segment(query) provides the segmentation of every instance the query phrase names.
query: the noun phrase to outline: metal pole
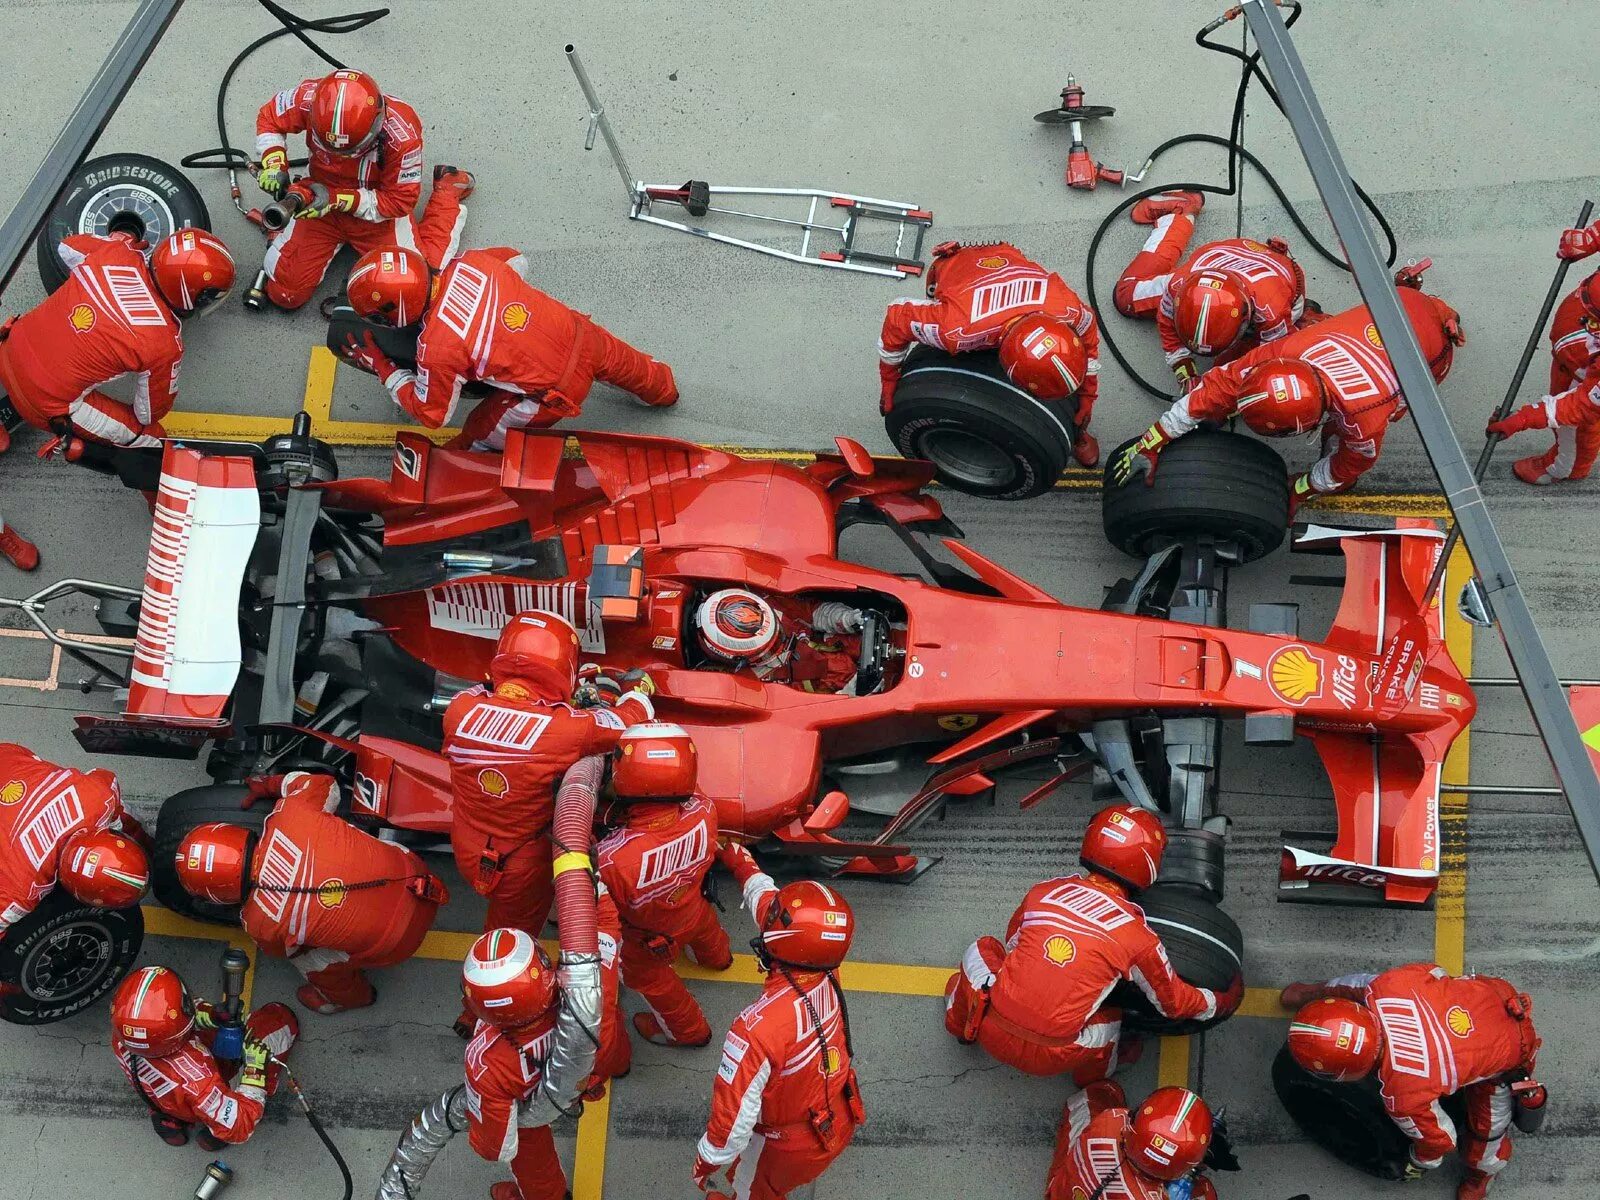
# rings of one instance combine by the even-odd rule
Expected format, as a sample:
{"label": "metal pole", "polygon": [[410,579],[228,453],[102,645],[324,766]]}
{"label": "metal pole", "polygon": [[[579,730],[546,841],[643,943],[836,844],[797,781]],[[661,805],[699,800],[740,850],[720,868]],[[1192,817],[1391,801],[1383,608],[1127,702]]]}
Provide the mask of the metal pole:
{"label": "metal pole", "polygon": [[1400,303],[1314,90],[1276,6],[1266,0],[1244,0],[1241,6],[1344,250],[1361,294],[1383,340],[1425,447],[1495,612],[1505,646],[1574,817],[1597,879],[1600,875],[1600,787],[1560,685],[1475,478],[1450,425],[1414,331]]}
{"label": "metal pole", "polygon": [[[1473,689],[1506,687],[1521,687],[1521,681],[1514,677],[1469,677],[1466,681]],[[1582,687],[1600,687],[1600,679],[1561,679],[1557,681],[1561,687],[1567,688]]]}
{"label": "metal pole", "polygon": [[602,135],[623,182],[631,204],[640,203],[640,191],[639,180],[632,174],[614,135],[608,118],[573,44],[566,44],[565,53],[576,76],[589,108],[590,127],[585,142],[585,150],[593,149],[595,129]]}
{"label": "metal pole", "polygon": [[44,160],[0,228],[0,291],[8,285],[63,188],[106,126],[184,0],[143,0],[46,154]]}
{"label": "metal pole", "polygon": [[1566,795],[1561,787],[1528,787],[1497,785],[1480,785],[1443,785],[1439,791],[1449,794],[1480,795],[1558,797]]}

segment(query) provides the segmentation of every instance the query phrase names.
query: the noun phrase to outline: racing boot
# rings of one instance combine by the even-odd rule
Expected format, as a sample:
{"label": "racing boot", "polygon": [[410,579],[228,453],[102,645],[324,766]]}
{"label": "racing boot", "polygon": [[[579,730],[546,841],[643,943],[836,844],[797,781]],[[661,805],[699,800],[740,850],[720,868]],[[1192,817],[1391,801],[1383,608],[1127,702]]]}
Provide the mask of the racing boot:
{"label": "racing boot", "polygon": [[632,1015],[632,1024],[635,1031],[644,1039],[652,1044],[665,1047],[678,1046],[693,1048],[704,1047],[711,1042],[712,1032],[707,1024],[705,1035],[697,1040],[680,1042],[674,1038],[660,1023],[657,1017],[651,1012],[639,1012]]}
{"label": "racing boot", "polygon": [[436,188],[442,184],[457,189],[458,199],[464,201],[472,195],[475,189],[475,176],[469,171],[462,170],[452,165],[438,164],[433,169],[433,183]]}
{"label": "racing boot", "polygon": [[1516,461],[1513,465],[1513,473],[1525,483],[1536,486],[1541,486],[1553,483],[1581,479],[1587,475],[1587,471],[1580,473],[1576,471],[1567,476],[1557,476],[1550,473],[1558,453],[1558,446],[1553,446],[1543,454],[1532,456]]}
{"label": "racing boot", "polygon": [[1487,1194],[1494,1180],[1494,1176],[1478,1170],[1469,1168],[1464,1178],[1458,1186],[1456,1194],[1457,1200],[1482,1200]]}
{"label": "racing boot", "polygon": [[1327,981],[1291,983],[1281,991],[1279,999],[1280,1005],[1287,1010],[1297,1011],[1305,1005],[1319,999],[1342,999],[1365,1003],[1365,988],[1337,985]]}
{"label": "racing boot", "polygon": [[[524,1196],[515,1182],[503,1181],[492,1185],[490,1192],[490,1200],[524,1200]],[[572,1200],[572,1194],[569,1189],[564,1195],[564,1200]]]}
{"label": "racing boot", "polygon": [[1197,192],[1173,191],[1142,199],[1133,206],[1130,217],[1135,224],[1154,225],[1163,216],[1169,214],[1195,215],[1204,208],[1204,195]]}
{"label": "racing boot", "polygon": [[37,547],[8,525],[0,524],[0,553],[21,571],[34,571],[39,564],[40,556]]}
{"label": "racing boot", "polygon": [[330,1015],[371,1006],[376,1002],[377,996],[376,989],[368,986],[368,997],[364,1002],[350,1003],[343,1003],[330,997],[315,985],[308,983],[299,987],[296,992],[296,999],[305,1008],[320,1015]]}
{"label": "racing boot", "polygon": [[1072,448],[1073,457],[1078,464],[1087,468],[1098,466],[1100,461],[1100,448],[1097,438],[1084,427],[1077,427]]}

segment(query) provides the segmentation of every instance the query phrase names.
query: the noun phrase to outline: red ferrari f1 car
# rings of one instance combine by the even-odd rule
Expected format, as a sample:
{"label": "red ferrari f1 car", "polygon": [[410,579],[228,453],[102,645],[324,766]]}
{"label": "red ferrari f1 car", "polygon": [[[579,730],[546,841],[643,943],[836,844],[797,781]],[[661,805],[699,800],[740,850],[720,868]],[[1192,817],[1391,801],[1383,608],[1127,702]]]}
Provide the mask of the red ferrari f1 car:
{"label": "red ferrari f1 car", "polygon": [[[78,738],[90,751],[195,757],[209,744],[208,771],[222,785],[310,760],[338,768],[351,786],[353,813],[417,842],[443,837],[451,814],[438,717],[451,695],[482,678],[502,624],[519,610],[542,607],[572,619],[593,662],[652,672],[661,716],[687,726],[700,745],[701,779],[728,833],[846,870],[908,879],[925,864],[897,843],[949,798],[985,790],[1005,767],[1053,760],[1054,772],[1023,803],[1092,768],[1101,788],[1163,814],[1175,834],[1165,876],[1220,897],[1225,818],[1216,811],[1219,718],[1242,718],[1251,745],[1312,739],[1332,779],[1339,826],[1331,845],[1286,845],[1279,879],[1283,897],[1424,905],[1438,884],[1440,762],[1476,705],[1443,644],[1439,609],[1419,603],[1442,538],[1430,524],[1301,534],[1296,549],[1344,554],[1348,579],[1335,622],[1319,641],[1300,637],[1293,605],[1254,605],[1247,630],[1223,628],[1226,569],[1272,550],[1285,535],[1283,466],[1268,446],[1224,432],[1198,433],[1171,448],[1153,488],[1107,489],[1102,515],[1109,538],[1143,562],[1096,610],[1070,607],[966,546],[931,494],[929,464],[872,457],[849,440],[805,466],[752,460],[670,439],[608,433],[516,432],[503,457],[443,449],[410,432],[397,436],[389,478],[344,478],[302,415],[295,432],[262,444],[168,443],[162,452],[116,452],[108,463],[129,485],[160,493],[143,592],[102,589],[101,625],[136,640],[126,665],[94,660],[124,687],[120,715],[79,717]],[[842,600],[866,614],[852,680],[832,694],[761,680],[704,656],[690,626],[699,598],[733,584],[787,602]],[[835,836],[849,801],[830,787],[872,763],[905,758],[911,746],[932,776],[874,838],[847,842]],[[865,522],[888,528],[914,554],[921,575],[894,574],[839,558],[840,531]],[[163,844],[229,806],[199,788],[170,799],[157,828]]]}

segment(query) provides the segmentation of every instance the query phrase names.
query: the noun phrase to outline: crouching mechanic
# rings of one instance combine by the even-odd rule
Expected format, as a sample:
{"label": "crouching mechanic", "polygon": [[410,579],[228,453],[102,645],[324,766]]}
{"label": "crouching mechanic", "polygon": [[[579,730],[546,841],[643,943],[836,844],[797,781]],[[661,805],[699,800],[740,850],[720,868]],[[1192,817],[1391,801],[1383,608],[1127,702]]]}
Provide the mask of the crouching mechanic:
{"label": "crouching mechanic", "polygon": [[1457,1145],[1458,1132],[1439,1102],[1449,1095],[1465,1093],[1467,1126],[1459,1147],[1467,1172],[1457,1191],[1458,1200],[1481,1200],[1512,1155],[1510,1127],[1537,1128],[1547,1096],[1531,1077],[1540,1041],[1531,1018],[1532,1000],[1507,981],[1489,976],[1453,977],[1436,965],[1418,962],[1383,972],[1341,977],[1324,984],[1294,984],[1280,997],[1286,1008],[1299,1008],[1287,1038],[1291,1055],[1307,1071],[1342,1083],[1362,1079],[1376,1070],[1386,1111],[1412,1141],[1406,1177],[1415,1178],[1439,1165]]}
{"label": "crouching mechanic", "polygon": [[1094,466],[1099,460],[1098,442],[1088,430],[1098,392],[1099,332],[1094,313],[1056,273],[1046,270],[1009,243],[966,245],[948,241],[934,248],[926,279],[926,298],[901,298],[888,306],[879,339],[880,412],[890,412],[903,365],[917,342],[954,354],[998,348],[1001,365],[1013,384],[1043,402],[1056,403],[1077,397],[1072,440],[1074,456],[1081,465]]}
{"label": "crouching mechanic", "polygon": [[1305,274],[1282,239],[1272,238],[1265,243],[1239,238],[1204,243],[1181,263],[1194,229],[1194,215],[1204,205],[1201,193],[1175,192],[1137,201],[1129,215],[1135,223],[1155,226],[1149,238],[1117,282],[1113,300],[1119,312],[1132,319],[1155,317],[1164,356],[1183,393],[1197,388],[1201,375],[1197,357],[1226,362],[1253,348],[1279,340],[1299,326],[1305,314]]}
{"label": "crouching mechanic", "polygon": [[865,615],[861,610],[837,601],[810,602],[784,596],[771,600],[745,588],[722,588],[701,602],[694,619],[700,649],[716,664],[730,670],[746,669],[763,682],[780,682],[818,693],[853,693]]}
{"label": "crouching mechanic", "polygon": [[20,745],[0,742],[0,936],[37,907],[59,882],[78,902],[98,908],[126,908],[138,903],[147,891],[149,876],[145,831],[122,806],[116,776],[103,769],[81,772],[44,761]]}
{"label": "crouching mechanic", "polygon": [[[712,970],[727,970],[733,962],[729,939],[702,888],[717,851],[717,811],[713,801],[696,791],[697,761],[693,740],[679,725],[653,722],[636,725],[622,734],[614,760],[611,783],[616,799],[606,819],[615,829],[598,846],[598,873],[618,908],[621,928],[621,982],[644,998],[649,1011],[634,1014],[631,1023],[640,1036],[657,1045],[705,1046],[713,1032],[697,1002],[672,966],[680,948],[697,964]],[[610,1037],[627,1038],[618,1007]]]}
{"label": "crouching mechanic", "polygon": [[[360,253],[397,245],[417,252],[437,268],[456,254],[465,213],[462,203],[474,191],[473,175],[446,165],[434,168],[432,191],[420,221],[412,217],[421,193],[423,150],[422,123],[411,105],[382,93],[375,80],[364,72],[340,70],[320,79],[309,79],[278,93],[258,110],[256,147],[260,160],[259,186],[277,200],[292,192],[303,204],[270,245],[264,264],[265,294],[279,309],[297,309],[313,295],[339,248],[350,244]],[[287,136],[304,133],[309,153],[308,178],[290,185]]]}
{"label": "crouching mechanic", "polygon": [[[1217,1200],[1217,1190],[1202,1167],[1211,1165],[1215,1131],[1212,1113],[1204,1100],[1186,1088],[1171,1086],[1154,1091],[1135,1109],[1130,1107],[1119,1083],[1103,1079],[1072,1095],[1063,1111],[1046,1191],[1046,1200],[1082,1200],[1089,1196],[1108,1196],[1123,1200]],[[1224,1164],[1237,1165],[1229,1151]]]}
{"label": "crouching mechanic", "polygon": [[848,903],[832,888],[808,879],[778,887],[741,845],[719,850],[719,860],[733,873],[759,931],[752,945],[768,977],[761,996],[736,1018],[725,1039],[707,1127],[698,1144],[692,1177],[700,1190],[719,1196],[717,1175],[729,1173],[733,1200],[780,1200],[817,1179],[852,1140],[866,1113],[855,1073],[847,1007],[836,974],[854,938],[854,918]]}
{"label": "crouching mechanic", "polygon": [[377,995],[364,971],[403,963],[413,956],[449,893],[413,851],[370,835],[338,816],[339,789],[330,775],[294,772],[252,781],[247,805],[261,798],[282,795],[258,834],[237,825],[213,823],[199,825],[180,842],[174,860],[179,883],[194,896],[223,905],[241,904],[242,926],[265,954],[289,959],[306,979],[295,996],[310,1011],[328,1015],[373,1004]]}
{"label": "crouching mechanic", "polygon": [[451,448],[500,451],[511,428],[545,427],[578,414],[595,380],[631,393],[649,407],[670,407],[680,398],[671,368],[623,341],[589,317],[532,286],[526,257],[517,250],[502,247],[464,252],[433,278],[422,256],[407,248],[363,254],[352,269],[347,285],[351,307],[366,320],[402,328],[421,322],[414,370],[400,368],[383,353],[370,333],[361,344],[351,335],[345,347],[347,356],[378,377],[401,410],[431,429],[452,421],[465,384],[478,381],[495,389],[474,408]]}
{"label": "crouching mechanic", "polygon": [[1119,1046],[1122,1011],[1104,1002],[1119,981],[1133,981],[1162,1015],[1175,1020],[1205,1019],[1231,1014],[1243,996],[1242,977],[1222,996],[1179,979],[1133,896],[1156,881],[1166,845],[1167,833],[1158,817],[1134,805],[1114,805],[1092,817],[1081,844],[1080,862],[1088,874],[1047,880],[1031,888],[1010,920],[1005,944],[990,936],[973,942],[946,986],[946,1029],[964,1043],[976,1042],[991,1056],[1026,1073],[1043,1076],[1069,1073],[1079,1086],[1108,1077],[1122,1061],[1134,1062],[1143,1048],[1136,1042]]}
{"label": "crouching mechanic", "polygon": [[[20,418],[36,428],[118,446],[155,447],[164,435],[160,422],[176,404],[178,371],[184,351],[179,325],[217,307],[235,284],[235,264],[223,241],[207,231],[185,227],[148,251],[126,234],[68,236],[57,249],[70,274],[66,282],[31,311],[0,324],[0,384]],[[133,378],[132,403],[115,400],[98,389],[127,375]],[[0,430],[0,450],[10,443]]]}
{"label": "crouching mechanic", "polygon": [[131,974],[119,986],[111,1001],[112,1049],[130,1082],[148,1107],[155,1132],[167,1145],[185,1146],[195,1126],[200,1126],[197,1140],[207,1151],[248,1141],[261,1118],[267,1097],[276,1091],[279,1073],[269,1059],[287,1055],[299,1035],[295,1014],[285,1004],[270,1003],[252,1012],[245,1021],[244,1058],[235,1082],[231,1086],[211,1049],[219,1022],[216,1011],[204,1002],[194,1003],[178,974],[165,966],[147,966]]}
{"label": "crouching mechanic", "polygon": [[[1405,414],[1406,406],[1399,382],[1367,308],[1358,306],[1301,329],[1206,372],[1197,388],[1179,398],[1141,437],[1123,449],[1111,466],[1112,483],[1120,487],[1140,474],[1151,484],[1163,448],[1202,425],[1240,417],[1250,429],[1266,437],[1288,437],[1322,428],[1322,457],[1291,481],[1291,513],[1311,497],[1346,492],[1377,462],[1388,425]],[[1452,367],[1454,348],[1466,343],[1456,312],[1443,302],[1411,285],[1397,290],[1436,382],[1443,382]]]}

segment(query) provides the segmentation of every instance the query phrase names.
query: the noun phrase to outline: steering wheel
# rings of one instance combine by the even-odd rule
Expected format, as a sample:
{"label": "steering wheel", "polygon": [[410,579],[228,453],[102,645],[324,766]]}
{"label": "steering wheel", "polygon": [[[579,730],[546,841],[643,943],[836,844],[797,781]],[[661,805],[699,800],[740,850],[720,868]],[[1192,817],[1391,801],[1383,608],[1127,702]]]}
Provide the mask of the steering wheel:
{"label": "steering wheel", "polygon": [[859,651],[856,666],[856,694],[862,696],[874,693],[882,685],[889,648],[885,623],[881,614],[869,610],[864,612]]}

